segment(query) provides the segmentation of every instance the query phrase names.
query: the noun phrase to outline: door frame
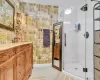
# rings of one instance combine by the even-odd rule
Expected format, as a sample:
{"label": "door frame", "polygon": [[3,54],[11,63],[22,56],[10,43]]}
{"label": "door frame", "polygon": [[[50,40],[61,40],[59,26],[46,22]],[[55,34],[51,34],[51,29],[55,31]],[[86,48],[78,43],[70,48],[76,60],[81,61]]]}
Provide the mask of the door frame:
{"label": "door frame", "polygon": [[[63,22],[58,22],[54,24],[53,25],[53,31],[52,44],[52,67],[53,67],[58,70],[61,71],[62,71],[62,32],[63,26]],[[54,55],[54,43],[55,45],[54,40],[54,32],[55,26],[58,26],[56,25],[61,25],[60,30],[60,62],[59,67],[58,67],[54,65],[54,59],[53,61]]]}

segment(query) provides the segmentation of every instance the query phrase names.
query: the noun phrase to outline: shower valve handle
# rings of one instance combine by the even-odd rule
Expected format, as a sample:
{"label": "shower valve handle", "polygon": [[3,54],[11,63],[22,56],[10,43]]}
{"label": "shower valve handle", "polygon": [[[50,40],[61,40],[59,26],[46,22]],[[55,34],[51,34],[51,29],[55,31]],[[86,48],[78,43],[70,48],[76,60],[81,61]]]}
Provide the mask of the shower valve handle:
{"label": "shower valve handle", "polygon": [[84,36],[86,39],[89,38],[89,32],[85,32]]}

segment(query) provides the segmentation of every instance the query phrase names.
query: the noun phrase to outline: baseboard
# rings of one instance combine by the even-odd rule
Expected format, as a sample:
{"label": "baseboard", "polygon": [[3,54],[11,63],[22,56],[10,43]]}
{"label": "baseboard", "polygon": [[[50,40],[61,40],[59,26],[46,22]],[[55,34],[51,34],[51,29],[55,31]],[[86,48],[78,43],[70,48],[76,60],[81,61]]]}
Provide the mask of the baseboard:
{"label": "baseboard", "polygon": [[49,64],[34,64],[34,67],[48,67],[52,66],[52,63],[47,63]]}

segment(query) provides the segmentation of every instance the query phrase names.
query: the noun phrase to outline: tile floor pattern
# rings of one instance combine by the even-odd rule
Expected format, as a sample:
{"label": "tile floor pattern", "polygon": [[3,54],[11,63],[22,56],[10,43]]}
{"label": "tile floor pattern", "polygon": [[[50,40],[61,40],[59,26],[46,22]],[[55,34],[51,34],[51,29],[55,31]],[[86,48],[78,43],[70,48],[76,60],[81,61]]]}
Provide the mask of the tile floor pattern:
{"label": "tile floor pattern", "polygon": [[29,80],[57,80],[58,76],[59,78],[60,73],[61,72],[55,69],[50,66],[51,67],[35,67],[33,70],[31,77],[30,76]]}
{"label": "tile floor pattern", "polygon": [[46,78],[44,77],[30,77],[30,79],[28,80],[46,80]]}
{"label": "tile floor pattern", "polygon": [[72,76],[67,74],[63,72],[61,72],[51,67],[35,67],[33,70],[31,77],[30,76],[29,80],[84,80],[82,79],[78,79],[74,77],[72,77]]}
{"label": "tile floor pattern", "polygon": [[86,65],[80,65],[82,64],[75,62],[77,63],[73,62],[75,63],[70,63],[64,64],[65,69],[64,67],[64,69],[65,71],[77,76],[84,78],[85,78],[85,73],[83,71],[83,67]]}

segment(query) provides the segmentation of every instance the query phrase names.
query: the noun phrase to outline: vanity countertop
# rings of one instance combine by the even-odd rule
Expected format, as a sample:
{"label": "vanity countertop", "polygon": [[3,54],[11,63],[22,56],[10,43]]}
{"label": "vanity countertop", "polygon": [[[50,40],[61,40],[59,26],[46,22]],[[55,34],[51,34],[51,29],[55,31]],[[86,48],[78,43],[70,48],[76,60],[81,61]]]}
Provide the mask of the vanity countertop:
{"label": "vanity countertop", "polygon": [[8,49],[13,47],[22,45],[27,44],[33,43],[31,42],[17,42],[19,43],[15,43],[5,44],[0,44],[0,51],[3,50]]}

